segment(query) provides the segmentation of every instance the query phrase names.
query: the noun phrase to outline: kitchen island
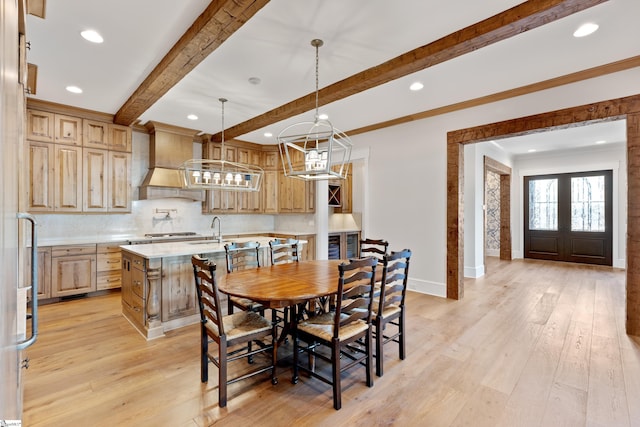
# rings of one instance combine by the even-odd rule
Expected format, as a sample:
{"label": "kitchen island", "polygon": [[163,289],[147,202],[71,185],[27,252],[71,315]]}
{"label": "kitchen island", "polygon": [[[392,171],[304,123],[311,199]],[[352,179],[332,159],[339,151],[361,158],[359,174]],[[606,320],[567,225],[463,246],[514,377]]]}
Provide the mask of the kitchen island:
{"label": "kitchen island", "polygon": [[[260,245],[261,265],[269,265],[269,242],[274,237],[258,236],[248,236],[232,239],[219,243],[212,240],[202,240],[130,245],[122,245],[122,313],[137,330],[147,339],[159,338],[167,331],[198,322],[199,318],[196,290],[191,262],[191,255],[199,255],[215,262],[218,266],[216,274],[218,278],[226,276],[225,243],[232,241],[237,242],[258,241]],[[300,239],[301,244],[308,243]]]}

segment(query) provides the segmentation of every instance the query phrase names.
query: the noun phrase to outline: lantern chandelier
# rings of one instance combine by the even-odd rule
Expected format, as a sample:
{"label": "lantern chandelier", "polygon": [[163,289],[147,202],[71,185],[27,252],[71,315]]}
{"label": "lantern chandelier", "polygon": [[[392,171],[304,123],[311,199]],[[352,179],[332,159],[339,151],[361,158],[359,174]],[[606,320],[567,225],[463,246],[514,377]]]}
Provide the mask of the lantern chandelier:
{"label": "lantern chandelier", "polygon": [[196,189],[214,189],[230,191],[239,191],[254,192],[259,191],[263,176],[264,171],[260,168],[256,166],[228,161],[224,159],[225,154],[224,137],[224,104],[228,100],[224,98],[219,99],[222,105],[221,160],[199,159],[191,159],[184,162],[180,168],[181,169],[185,188]]}
{"label": "lantern chandelier", "polygon": [[311,44],[316,50],[316,66],[315,73],[316,77],[315,104],[315,118],[313,122],[308,121],[296,123],[285,128],[278,136],[278,143],[285,175],[294,178],[309,180],[346,179],[350,160],[352,145],[350,138],[344,133],[333,127],[330,121],[319,118],[318,107],[319,58],[318,51],[323,44],[321,39],[312,39]]}

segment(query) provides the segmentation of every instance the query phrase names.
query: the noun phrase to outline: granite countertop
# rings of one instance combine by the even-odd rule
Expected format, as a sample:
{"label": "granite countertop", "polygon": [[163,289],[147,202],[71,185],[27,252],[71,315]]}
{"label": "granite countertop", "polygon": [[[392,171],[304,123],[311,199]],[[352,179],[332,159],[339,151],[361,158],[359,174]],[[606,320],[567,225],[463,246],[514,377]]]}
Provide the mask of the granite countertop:
{"label": "granite countertop", "polygon": [[[202,240],[184,241],[160,243],[127,245],[120,245],[121,249],[148,259],[160,258],[172,256],[185,256],[210,253],[225,252],[224,245],[230,241],[239,242],[256,241],[260,243],[260,246],[268,248],[271,237],[261,236],[248,236],[246,237],[229,239],[219,243],[209,240]],[[298,240],[302,244],[306,244],[307,240]]]}

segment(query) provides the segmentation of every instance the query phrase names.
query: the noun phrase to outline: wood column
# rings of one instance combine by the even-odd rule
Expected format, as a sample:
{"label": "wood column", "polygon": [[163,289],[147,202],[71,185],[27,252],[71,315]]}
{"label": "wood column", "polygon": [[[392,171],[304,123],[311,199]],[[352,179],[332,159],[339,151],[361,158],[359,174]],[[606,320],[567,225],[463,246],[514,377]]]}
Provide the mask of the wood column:
{"label": "wood column", "polygon": [[464,145],[455,141],[450,141],[447,145],[447,189],[448,193],[447,206],[447,298],[454,299],[460,299],[464,297],[463,274],[464,256],[463,252],[464,244],[464,219],[463,215],[464,207],[463,199],[464,195],[463,187],[464,183]]}
{"label": "wood column", "polygon": [[640,336],[640,113],[627,114],[627,165],[628,203],[627,233],[626,278],[627,297],[626,314],[626,330],[629,335]]}

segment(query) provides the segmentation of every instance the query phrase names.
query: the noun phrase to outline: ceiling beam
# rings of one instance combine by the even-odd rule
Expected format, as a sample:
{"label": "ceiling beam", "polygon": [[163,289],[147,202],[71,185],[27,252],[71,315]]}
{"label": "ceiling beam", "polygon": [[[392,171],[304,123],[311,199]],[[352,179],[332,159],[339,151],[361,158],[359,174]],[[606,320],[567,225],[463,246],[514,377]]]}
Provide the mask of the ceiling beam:
{"label": "ceiling beam", "polygon": [[[450,34],[438,40],[403,54],[386,62],[353,75],[319,90],[319,105],[324,105],[344,98],[455,58],[573,14],[609,0],[529,0],[519,5],[465,28]],[[315,91],[309,94],[225,130],[225,137],[234,138],[283,120],[311,110],[315,107]],[[222,134],[218,133],[212,136],[212,140],[220,140]]]}
{"label": "ceiling beam", "polygon": [[138,118],[142,114],[209,55],[215,50],[267,3],[270,0],[213,0],[129,98],[114,116],[114,123],[128,126],[132,125]]}

